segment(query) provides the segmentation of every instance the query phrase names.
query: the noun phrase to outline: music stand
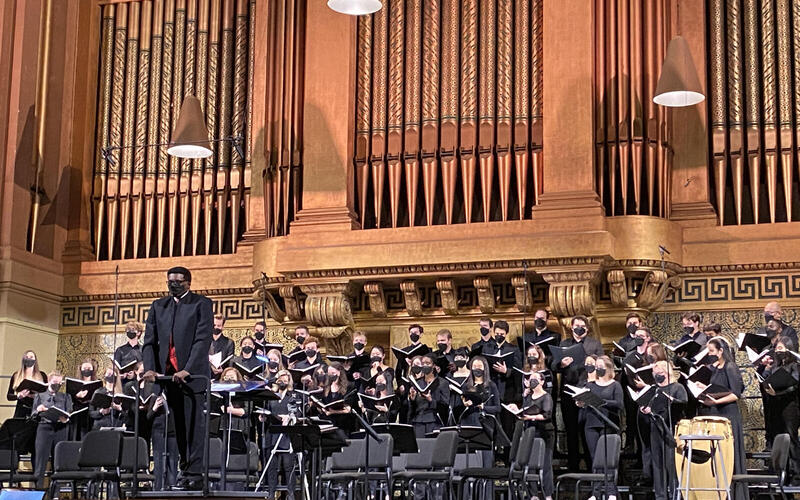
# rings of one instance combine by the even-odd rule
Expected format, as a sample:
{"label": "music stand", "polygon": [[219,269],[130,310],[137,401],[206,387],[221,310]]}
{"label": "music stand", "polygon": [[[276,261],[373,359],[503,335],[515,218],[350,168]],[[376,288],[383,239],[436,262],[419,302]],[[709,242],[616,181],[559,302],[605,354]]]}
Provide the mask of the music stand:
{"label": "music stand", "polygon": [[11,451],[9,474],[9,484],[13,484],[18,463],[15,464],[16,450],[16,436],[23,431],[24,431],[26,426],[30,425],[28,419],[24,418],[9,418],[0,425],[0,442],[8,441],[11,445],[10,449]]}
{"label": "music stand", "polygon": [[[393,451],[393,455],[397,456],[404,453],[418,453],[418,448],[413,426],[409,424],[389,423],[372,424],[373,430],[378,434],[391,434],[394,444]],[[360,431],[351,435],[352,439],[359,439],[366,436],[366,432]]]}
{"label": "music stand", "polygon": [[471,451],[484,451],[493,449],[492,443],[492,439],[482,426],[478,426],[456,425],[458,426],[442,427],[438,432],[453,431],[457,432],[459,440],[458,448],[463,449],[466,454],[466,458],[467,462],[466,466],[469,467],[470,455]]}
{"label": "music stand", "polygon": [[[323,440],[323,434],[319,426],[310,421],[310,423],[282,426],[276,429],[278,433],[287,434],[294,450],[301,449],[301,454],[305,455],[305,450],[313,450],[311,461],[310,489],[315,494],[310,498],[319,498],[318,491],[318,483],[319,467],[321,460],[321,452]],[[306,479],[305,457],[299,462],[301,482]],[[308,492],[305,497],[309,497]]]}
{"label": "music stand", "polygon": [[585,407],[590,409],[604,423],[603,431],[603,435],[605,443],[604,450],[604,462],[603,483],[604,485],[603,498],[607,498],[608,484],[608,442],[607,438],[609,428],[616,434],[620,431],[619,427],[600,411],[600,408],[605,405],[605,402],[595,394],[590,392],[581,393],[581,400],[585,405]]}

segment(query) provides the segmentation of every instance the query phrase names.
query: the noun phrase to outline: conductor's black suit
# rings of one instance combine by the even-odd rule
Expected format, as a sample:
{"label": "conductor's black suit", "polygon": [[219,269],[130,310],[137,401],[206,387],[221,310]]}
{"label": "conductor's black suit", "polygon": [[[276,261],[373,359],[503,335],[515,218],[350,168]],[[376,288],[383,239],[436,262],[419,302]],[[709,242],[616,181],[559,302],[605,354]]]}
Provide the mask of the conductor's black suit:
{"label": "conductor's black suit", "polygon": [[179,297],[170,296],[161,298],[153,302],[147,316],[142,353],[145,370],[168,375],[184,370],[190,374],[185,384],[173,383],[166,384],[166,396],[175,419],[176,435],[183,465],[182,470],[191,475],[202,474],[202,468],[205,432],[205,420],[204,413],[206,380],[195,376],[199,375],[210,377],[208,355],[213,327],[213,312],[212,301],[206,297],[188,291]]}

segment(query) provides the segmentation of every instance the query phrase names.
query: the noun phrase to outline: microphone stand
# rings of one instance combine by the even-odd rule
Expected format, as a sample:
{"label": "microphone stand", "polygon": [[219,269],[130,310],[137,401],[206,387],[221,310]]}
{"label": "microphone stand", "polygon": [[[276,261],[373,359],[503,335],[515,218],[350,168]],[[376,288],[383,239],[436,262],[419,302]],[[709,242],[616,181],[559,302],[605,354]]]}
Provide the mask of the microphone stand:
{"label": "microphone stand", "polygon": [[365,456],[364,479],[364,500],[368,499],[369,495],[369,469],[370,457],[369,448],[370,438],[374,439],[379,444],[383,442],[383,440],[376,432],[370,424],[351,406],[350,411],[357,419],[363,427],[365,431]]}
{"label": "microphone stand", "polygon": [[603,431],[603,435],[605,443],[604,450],[604,477],[603,482],[604,486],[603,497],[604,499],[608,498],[608,492],[607,494],[609,484],[608,481],[608,440],[607,442],[608,430],[610,429],[615,433],[619,433],[619,427],[615,424],[596,407],[587,403],[585,407],[590,408],[595,414],[604,424]]}

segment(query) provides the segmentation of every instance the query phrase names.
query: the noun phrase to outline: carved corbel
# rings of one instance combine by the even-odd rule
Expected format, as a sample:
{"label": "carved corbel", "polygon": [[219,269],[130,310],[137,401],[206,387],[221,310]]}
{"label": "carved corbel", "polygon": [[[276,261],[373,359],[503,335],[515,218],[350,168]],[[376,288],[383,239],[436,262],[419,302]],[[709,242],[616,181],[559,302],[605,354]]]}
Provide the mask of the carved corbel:
{"label": "carved corbel", "polygon": [[404,281],[399,284],[404,298],[405,307],[409,316],[420,316],[422,312],[421,296],[418,288],[416,282],[412,281]]}
{"label": "carved corbel", "polygon": [[496,301],[492,281],[490,277],[478,277],[473,280],[473,284],[477,292],[478,305],[482,313],[487,314],[492,314],[496,312]]}
{"label": "carved corbel", "polygon": [[347,355],[352,349],[352,343],[353,329],[349,326],[341,327],[320,327],[314,330],[314,334],[322,339],[326,355]]}
{"label": "carved corbel", "polygon": [[530,283],[526,275],[513,275],[511,281],[515,291],[516,306],[519,311],[525,313],[531,312],[533,308],[532,289],[531,291]]}
{"label": "carved corbel", "polygon": [[286,319],[286,314],[278,305],[271,292],[263,285],[260,285],[253,294],[253,300],[261,303],[268,316],[277,322],[283,324]]}
{"label": "carved corbel", "polygon": [[350,283],[333,283],[335,284],[304,285],[299,288],[307,295],[305,302],[305,314],[307,321],[313,325],[323,327],[329,326],[334,327],[353,325],[352,308],[352,302],[353,291]]}
{"label": "carved corbel", "polygon": [[297,287],[293,285],[283,285],[278,288],[279,295],[283,298],[287,315],[290,321],[299,321],[303,319],[303,315],[301,309],[301,304]]}
{"label": "carved corbel", "polygon": [[663,303],[669,292],[677,288],[680,284],[680,277],[677,276],[669,277],[665,271],[659,270],[648,271],[643,282],[641,290],[637,298],[637,307],[652,311],[658,309]]}
{"label": "carved corbel", "polygon": [[383,285],[381,282],[369,282],[364,284],[364,291],[367,295],[369,300],[369,306],[373,316],[378,317],[387,317],[387,308]]}
{"label": "carved corbel", "polygon": [[609,287],[612,304],[617,307],[626,307],[628,304],[628,293],[626,280],[624,271],[620,269],[613,270],[609,270],[606,275]]}
{"label": "carved corbel", "polygon": [[456,286],[453,279],[442,279],[436,281],[436,286],[440,294],[443,312],[448,315],[458,315],[458,299]]}
{"label": "carved corbel", "polygon": [[594,292],[595,284],[599,278],[599,270],[588,270],[584,271],[557,271],[540,273],[549,286],[549,302],[553,315],[564,318],[569,318],[576,315],[594,316],[596,302]]}

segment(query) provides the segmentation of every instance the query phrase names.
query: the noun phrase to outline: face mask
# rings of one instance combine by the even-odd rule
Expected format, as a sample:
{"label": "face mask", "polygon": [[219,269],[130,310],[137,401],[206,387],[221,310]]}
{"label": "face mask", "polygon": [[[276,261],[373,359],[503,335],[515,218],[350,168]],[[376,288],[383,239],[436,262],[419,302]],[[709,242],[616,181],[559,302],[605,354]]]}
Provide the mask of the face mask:
{"label": "face mask", "polygon": [[302,345],[305,341],[306,337],[304,336],[297,336],[296,339],[297,343]]}
{"label": "face mask", "polygon": [[382,392],[386,390],[386,384],[376,384],[376,389],[378,392]]}
{"label": "face mask", "polygon": [[529,382],[529,386],[531,389],[535,389],[536,388],[540,385],[540,381],[538,379],[532,378]]}
{"label": "face mask", "polygon": [[433,367],[431,366],[422,366],[422,368],[421,372],[425,375],[431,374],[433,370]]}
{"label": "face mask", "polygon": [[581,336],[583,336],[586,332],[586,331],[585,327],[574,327],[573,330],[574,334],[580,337]]}
{"label": "face mask", "polygon": [[264,339],[265,335],[263,331],[256,331],[254,335],[257,340],[259,340],[259,341]]}
{"label": "face mask", "polygon": [[373,363],[379,363],[383,361],[383,359],[379,356],[373,356],[370,358],[370,362]]}
{"label": "face mask", "polygon": [[775,358],[779,361],[784,362],[788,359],[787,352],[783,351],[776,351],[775,354]]}
{"label": "face mask", "polygon": [[89,377],[93,375],[94,371],[93,369],[84,369],[80,371],[82,377]]}
{"label": "face mask", "polygon": [[775,337],[777,335],[778,331],[777,329],[771,328],[766,328],[766,332],[768,337],[771,338]]}
{"label": "face mask", "polygon": [[539,358],[537,357],[529,357],[527,358],[529,365],[537,365],[539,360]]}
{"label": "face mask", "polygon": [[105,382],[110,383],[111,383],[115,382],[116,378],[114,375],[109,375],[104,378]]}
{"label": "face mask", "polygon": [[595,372],[595,365],[585,365],[585,369],[587,373],[591,373]]}
{"label": "face mask", "polygon": [[53,392],[58,392],[60,389],[62,385],[62,383],[52,383],[54,384],[50,384],[50,386]]}
{"label": "face mask", "polygon": [[330,375],[329,378],[331,382],[335,382],[339,379],[339,375]]}
{"label": "face mask", "polygon": [[546,324],[546,320],[541,318],[535,318],[534,323],[535,328],[540,330],[545,328]]}
{"label": "face mask", "polygon": [[416,333],[411,333],[409,337],[412,342],[415,343],[419,341],[420,337],[420,335]]}
{"label": "face mask", "polygon": [[422,371],[422,366],[418,365],[415,365],[411,367],[411,370],[412,374],[416,375],[421,373]]}
{"label": "face mask", "polygon": [[631,324],[627,326],[627,333],[632,336],[635,334],[637,327],[637,325],[635,324]]}
{"label": "face mask", "polygon": [[279,364],[278,362],[274,361],[269,361],[268,364],[269,369],[274,371],[275,370],[278,368]]}
{"label": "face mask", "polygon": [[180,297],[185,291],[184,286],[182,282],[174,281],[169,281],[168,286],[169,292],[175,297]]}
{"label": "face mask", "polygon": [[222,329],[218,328],[214,328],[214,333],[212,333],[216,336],[218,336],[222,334]]}
{"label": "face mask", "polygon": [[595,372],[598,377],[603,377],[606,373],[606,369],[604,368],[596,368]]}
{"label": "face mask", "polygon": [[365,346],[366,345],[360,342],[358,342],[353,344],[354,348],[356,351],[360,351],[364,349]]}
{"label": "face mask", "polygon": [[666,378],[667,377],[663,374],[655,374],[654,377],[655,382],[659,384],[665,382]]}
{"label": "face mask", "polygon": [[482,369],[473,369],[472,372],[473,377],[476,378],[480,378],[482,379],[485,375],[485,371]]}
{"label": "face mask", "polygon": [[227,378],[226,378],[222,381],[227,382],[236,382],[236,379],[231,377]]}
{"label": "face mask", "polygon": [[137,336],[137,332],[132,330],[128,330],[130,331],[126,331],[126,334],[127,338],[132,339],[136,338]]}
{"label": "face mask", "polygon": [[706,358],[707,362],[710,364],[716,363],[719,359],[720,358],[716,355],[708,355]]}
{"label": "face mask", "polygon": [[325,374],[316,374],[315,377],[316,381],[320,384],[324,383],[326,381],[327,375]]}
{"label": "face mask", "polygon": [[764,316],[766,324],[767,323],[772,320],[775,319],[773,315],[769,313],[765,313]]}
{"label": "face mask", "polygon": [[241,348],[242,353],[245,354],[250,354],[253,352],[254,348],[250,346],[245,346]]}
{"label": "face mask", "polygon": [[490,332],[489,329],[485,327],[480,327],[480,332],[481,336],[485,337],[486,335],[487,337]]}
{"label": "face mask", "polygon": [[685,326],[683,329],[686,335],[691,335],[694,331],[694,327],[690,326]]}
{"label": "face mask", "polygon": [[496,334],[494,338],[495,342],[499,345],[501,345],[505,340],[505,336]]}
{"label": "face mask", "polygon": [[316,356],[317,351],[313,349],[307,349],[306,348],[305,353],[308,358],[312,358],[315,356]]}
{"label": "face mask", "polygon": [[288,386],[288,384],[284,381],[280,381],[276,384],[278,388],[278,389],[282,391],[286,389]]}
{"label": "face mask", "polygon": [[634,340],[634,345],[638,347],[642,346],[644,343],[644,339],[639,337],[636,337]]}
{"label": "face mask", "polygon": [[439,350],[443,352],[444,351],[447,349],[447,344],[445,343],[437,343],[437,346]]}
{"label": "face mask", "polygon": [[463,368],[466,364],[467,361],[464,359],[457,359],[453,361],[455,365],[458,369]]}
{"label": "face mask", "polygon": [[36,360],[35,359],[27,358],[23,358],[22,363],[25,368],[30,368],[34,366],[36,362]]}

